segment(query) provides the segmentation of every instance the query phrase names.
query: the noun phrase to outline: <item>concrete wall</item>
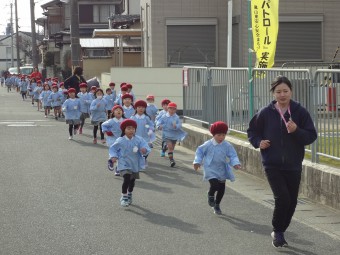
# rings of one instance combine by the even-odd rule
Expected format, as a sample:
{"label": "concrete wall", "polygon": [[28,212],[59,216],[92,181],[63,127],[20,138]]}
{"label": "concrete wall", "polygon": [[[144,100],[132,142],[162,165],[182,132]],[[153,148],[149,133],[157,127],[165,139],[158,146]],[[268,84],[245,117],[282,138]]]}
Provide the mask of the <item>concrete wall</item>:
{"label": "concrete wall", "polygon": [[[340,210],[340,170],[335,168],[314,163],[304,160],[303,165],[302,176],[300,188],[300,193],[304,196],[314,201],[331,207]],[[242,165],[242,170],[248,173],[264,179],[265,177],[261,161],[260,151],[255,149],[247,142],[230,137],[227,136],[226,140],[233,144],[237,152]],[[210,133],[207,129],[200,128],[184,123],[183,124],[183,128],[188,134],[187,138],[183,141],[182,145],[192,150],[196,150],[197,147],[212,137]]]}
{"label": "concrete wall", "polygon": [[[183,109],[183,98],[182,75],[182,68],[111,68],[111,81],[115,82],[117,91],[119,90],[120,83],[125,82],[133,84],[133,91],[138,99],[145,99],[148,94],[151,94],[155,96],[155,102],[160,109],[160,103],[164,98],[168,98],[174,102],[178,105],[178,109]],[[106,79],[106,75],[101,76]],[[101,84],[105,85],[103,80]]]}

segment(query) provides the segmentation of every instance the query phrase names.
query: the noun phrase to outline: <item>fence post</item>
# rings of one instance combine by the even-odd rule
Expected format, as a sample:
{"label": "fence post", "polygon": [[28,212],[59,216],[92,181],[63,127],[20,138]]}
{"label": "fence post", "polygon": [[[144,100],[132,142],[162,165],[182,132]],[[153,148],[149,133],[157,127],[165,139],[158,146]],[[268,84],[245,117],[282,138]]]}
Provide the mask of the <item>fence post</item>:
{"label": "fence post", "polygon": [[[311,92],[310,98],[312,98],[312,102],[310,102],[309,109],[313,109],[312,110],[310,114],[312,114],[312,117],[315,127],[318,127],[318,84],[317,86],[318,71],[317,71],[314,76],[309,79],[311,80],[309,90],[310,88]],[[318,139],[316,139],[316,140],[311,146],[311,160],[313,163],[317,163],[319,162],[319,158],[317,153],[318,143]]]}
{"label": "fence post", "polygon": [[209,124],[208,128],[209,130],[211,123],[212,125],[212,99],[213,95],[212,88],[212,80],[211,69],[209,68],[206,69],[206,73],[207,91],[207,108],[208,106],[207,113],[208,113],[207,120]]}

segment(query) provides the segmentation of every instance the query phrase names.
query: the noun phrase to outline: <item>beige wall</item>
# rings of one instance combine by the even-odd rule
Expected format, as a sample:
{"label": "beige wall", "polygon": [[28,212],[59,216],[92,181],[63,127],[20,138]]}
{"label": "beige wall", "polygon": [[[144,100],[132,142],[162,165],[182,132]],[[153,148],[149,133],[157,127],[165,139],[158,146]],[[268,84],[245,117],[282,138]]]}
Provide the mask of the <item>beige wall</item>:
{"label": "beige wall", "polygon": [[94,77],[100,77],[101,73],[106,71],[107,72],[109,71],[113,64],[112,65],[113,62],[111,58],[94,59],[92,58],[84,58],[83,60],[83,64],[84,76],[86,80],[87,80]]}
{"label": "beige wall", "polygon": [[178,105],[178,109],[183,109],[183,98],[182,75],[182,68],[111,68],[111,80],[109,81],[107,74],[102,74],[102,83],[105,87],[104,80],[107,83],[111,81],[116,82],[116,87],[117,93],[119,90],[119,85],[123,82],[131,83],[133,86],[133,91],[137,99],[145,99],[148,94],[151,94],[155,96],[155,102],[158,108],[161,108],[160,103],[164,98],[168,98],[174,102]]}
{"label": "beige wall", "polygon": [[[83,63],[84,75],[85,79],[89,79],[93,77],[97,77],[99,78],[103,72],[109,72],[111,67],[115,66],[115,60],[113,56],[111,57],[113,58],[85,58],[83,59]],[[141,54],[139,53],[125,53],[124,51],[124,57],[123,62],[124,66],[129,67],[137,67],[141,66]]]}

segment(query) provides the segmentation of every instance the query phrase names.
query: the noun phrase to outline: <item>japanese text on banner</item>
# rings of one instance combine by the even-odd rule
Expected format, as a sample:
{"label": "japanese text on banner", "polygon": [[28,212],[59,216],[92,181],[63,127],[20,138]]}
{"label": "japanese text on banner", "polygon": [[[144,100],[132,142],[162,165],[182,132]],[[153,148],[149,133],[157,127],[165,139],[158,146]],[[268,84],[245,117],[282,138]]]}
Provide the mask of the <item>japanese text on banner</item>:
{"label": "japanese text on banner", "polygon": [[278,32],[278,12],[279,0],[251,0],[252,29],[254,46],[254,50],[256,53],[256,68],[271,68],[274,64],[275,55],[277,38]]}

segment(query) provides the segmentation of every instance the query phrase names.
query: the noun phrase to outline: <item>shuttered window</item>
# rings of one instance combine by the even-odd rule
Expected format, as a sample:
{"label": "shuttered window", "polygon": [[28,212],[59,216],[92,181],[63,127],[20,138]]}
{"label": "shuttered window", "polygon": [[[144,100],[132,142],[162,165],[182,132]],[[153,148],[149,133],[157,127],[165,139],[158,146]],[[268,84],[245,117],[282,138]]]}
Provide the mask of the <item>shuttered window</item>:
{"label": "shuttered window", "polygon": [[167,62],[168,66],[183,65],[193,65],[216,66],[216,25],[167,25]]}
{"label": "shuttered window", "polygon": [[279,30],[277,44],[276,52],[275,61],[322,61],[322,22],[316,21],[314,22],[280,22],[279,26]]}

